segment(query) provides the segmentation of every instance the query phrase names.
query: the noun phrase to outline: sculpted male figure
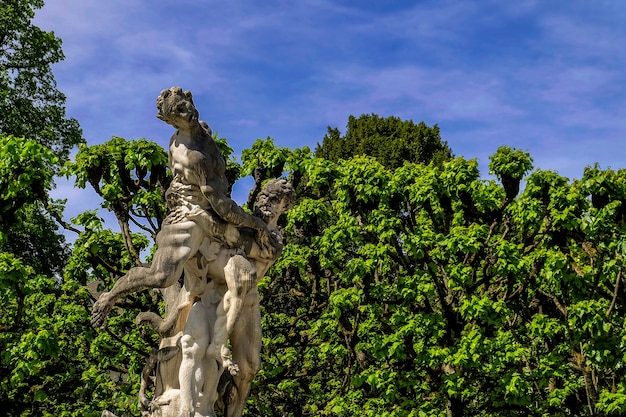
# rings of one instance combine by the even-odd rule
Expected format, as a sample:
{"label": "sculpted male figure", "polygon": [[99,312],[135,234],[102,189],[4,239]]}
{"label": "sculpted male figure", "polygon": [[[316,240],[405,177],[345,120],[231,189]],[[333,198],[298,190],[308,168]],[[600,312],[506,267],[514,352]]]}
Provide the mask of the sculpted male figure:
{"label": "sculpted male figure", "polygon": [[[181,340],[183,358],[180,367],[179,379],[183,409],[182,416],[189,413],[183,408],[191,404],[199,404],[200,415],[212,415],[215,398],[214,387],[222,371],[221,367],[216,371],[211,360],[217,358],[231,373],[235,385],[230,398],[226,398],[226,417],[241,417],[252,379],[260,367],[261,333],[259,297],[257,287],[258,281],[276,260],[282,250],[282,243],[277,224],[280,215],[293,206],[295,194],[292,186],[287,181],[280,179],[267,182],[257,199],[255,214],[266,222],[278,241],[273,253],[264,250],[243,231],[241,250],[221,248],[213,243],[201,249],[199,256],[202,273],[188,274],[199,276],[206,274],[211,280],[205,282],[212,287],[203,290],[202,297],[192,306]],[[229,337],[232,347],[232,360],[227,344]],[[206,388],[201,392],[197,389],[202,387]],[[213,323],[209,331],[208,323]]]}
{"label": "sculpted male figure", "polygon": [[[147,288],[166,288],[177,282],[187,261],[196,255],[205,238],[215,241],[228,248],[236,247],[239,241],[238,227],[253,229],[256,234],[256,240],[263,250],[273,251],[276,245],[265,224],[260,218],[248,214],[227,195],[229,185],[225,176],[225,161],[216,144],[206,123],[201,123],[190,92],[184,92],[178,86],[163,91],[157,99],[157,117],[177,129],[171,139],[169,149],[169,166],[174,177],[166,193],[167,204],[170,211],[156,239],[158,247],[150,267],[135,267],[118,280],[110,291],[102,294],[94,305],[92,315],[92,326],[103,327],[110,310],[120,296]],[[236,226],[228,228],[225,224]]]}
{"label": "sculpted male figure", "polygon": [[[170,368],[159,370],[159,377],[170,382],[169,387],[156,390],[154,400],[150,403],[145,396],[145,389],[139,392],[146,410],[164,407],[160,416],[176,416],[215,417],[214,405],[218,397],[217,385],[224,370],[230,371],[233,385],[228,395],[223,397],[225,417],[241,417],[248,393],[250,384],[260,367],[261,334],[258,281],[281,254],[283,243],[277,224],[280,215],[293,206],[295,195],[293,187],[284,178],[267,182],[258,196],[254,209],[255,215],[264,221],[275,238],[272,250],[261,248],[250,229],[232,230],[237,227],[222,221],[221,229],[228,235],[239,235],[239,244],[230,249],[219,242],[205,238],[197,253],[184,266],[184,286],[177,290],[174,286],[167,288],[178,291],[176,297],[166,297],[168,304],[166,318],[151,312],[141,312],[137,318],[138,324],[148,324],[164,335],[174,329],[178,329],[177,338],[181,356],[177,370]],[[232,356],[228,346],[229,338],[232,348]],[[172,382],[173,372],[177,380]]]}

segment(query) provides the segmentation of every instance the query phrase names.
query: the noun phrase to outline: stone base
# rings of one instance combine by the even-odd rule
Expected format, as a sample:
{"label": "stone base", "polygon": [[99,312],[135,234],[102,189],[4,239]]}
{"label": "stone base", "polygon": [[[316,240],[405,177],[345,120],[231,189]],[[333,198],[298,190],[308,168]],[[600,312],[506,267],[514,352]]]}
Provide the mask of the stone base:
{"label": "stone base", "polygon": [[142,413],[142,417],[179,417],[179,410],[180,406],[179,399],[180,395],[178,389],[170,389],[153,400],[150,404],[147,411]]}

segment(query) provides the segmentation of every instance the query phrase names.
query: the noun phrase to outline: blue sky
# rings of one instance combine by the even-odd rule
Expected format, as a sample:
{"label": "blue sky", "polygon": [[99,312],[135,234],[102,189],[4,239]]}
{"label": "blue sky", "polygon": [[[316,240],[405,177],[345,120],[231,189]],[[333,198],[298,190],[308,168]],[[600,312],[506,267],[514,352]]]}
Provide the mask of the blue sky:
{"label": "blue sky", "polygon": [[[531,152],[537,168],[555,170],[568,178],[580,178],[585,166],[597,162],[604,168],[626,168],[626,3],[617,0],[475,1],[267,0],[263,1],[135,0],[50,0],[36,15],[35,23],[62,38],[66,60],[53,67],[59,89],[67,95],[67,114],[79,120],[89,144],[102,143],[114,135],[132,139],[144,137],[166,147],[173,128],[155,118],[155,99],[161,90],[176,85],[192,91],[201,116],[232,145],[238,155],[258,138],[270,136],[282,147],[316,147],[330,125],[344,132],[348,116],[373,113],[436,124],[456,155],[479,159],[482,172],[486,177],[488,158],[502,143]],[[86,195],[62,183],[56,192],[76,203]]]}

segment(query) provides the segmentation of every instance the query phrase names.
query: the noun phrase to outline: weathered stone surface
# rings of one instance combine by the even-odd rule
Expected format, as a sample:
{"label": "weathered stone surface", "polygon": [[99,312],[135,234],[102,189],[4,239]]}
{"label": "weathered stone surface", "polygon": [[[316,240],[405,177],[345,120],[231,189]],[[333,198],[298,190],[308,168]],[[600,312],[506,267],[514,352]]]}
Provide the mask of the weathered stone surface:
{"label": "weathered stone surface", "polygon": [[[248,214],[227,195],[229,185],[225,175],[225,161],[212,137],[210,127],[200,120],[190,92],[175,87],[163,91],[157,99],[158,117],[177,129],[170,141],[170,168],[174,177],[166,195],[169,213],[157,238],[158,248],[149,267],[135,267],[118,280],[110,291],[103,293],[93,307],[92,324],[96,327],[104,327],[108,313],[120,296],[147,288],[159,289],[167,306],[166,318],[147,311],[138,315],[137,324],[153,326],[161,336],[159,348],[154,350],[144,369],[139,399],[144,415],[157,417],[192,416],[216,416],[215,403],[222,404],[228,417],[240,416],[243,411],[251,382],[260,365],[261,336],[259,298],[257,283],[281,253],[283,244],[277,226],[278,216],[293,205],[294,194],[292,186],[284,180],[274,180],[267,183],[257,199],[254,215]],[[222,373],[227,371],[231,376],[233,389],[219,399],[218,386]],[[150,381],[154,381],[154,393],[150,399],[146,394]],[[184,272],[183,285],[178,284]]]}

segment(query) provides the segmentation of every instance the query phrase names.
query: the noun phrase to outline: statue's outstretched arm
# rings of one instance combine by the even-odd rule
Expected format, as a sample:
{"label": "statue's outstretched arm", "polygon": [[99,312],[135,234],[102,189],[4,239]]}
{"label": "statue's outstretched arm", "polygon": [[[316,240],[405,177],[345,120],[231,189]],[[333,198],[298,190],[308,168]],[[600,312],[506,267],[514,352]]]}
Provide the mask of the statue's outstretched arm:
{"label": "statue's outstretched arm", "polygon": [[275,247],[276,243],[274,242],[266,223],[258,217],[246,213],[235,201],[220,193],[216,193],[210,184],[201,186],[201,191],[208,200],[214,211],[223,219],[237,227],[244,227],[253,229],[258,232],[257,238],[260,244],[263,248],[268,249]]}

